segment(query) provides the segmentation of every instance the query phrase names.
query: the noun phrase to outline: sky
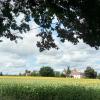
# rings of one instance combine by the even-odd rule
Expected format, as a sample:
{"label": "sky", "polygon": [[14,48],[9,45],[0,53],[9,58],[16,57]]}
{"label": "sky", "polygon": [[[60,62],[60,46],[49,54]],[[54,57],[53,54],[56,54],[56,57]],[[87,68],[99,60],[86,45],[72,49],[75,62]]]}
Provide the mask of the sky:
{"label": "sky", "polygon": [[[100,50],[96,50],[95,48],[92,48],[88,45],[82,42],[82,40],[80,40],[80,41],[77,45],[73,45],[73,44],[67,41],[63,43],[61,43],[59,38],[57,38],[54,36],[56,44],[57,44],[59,48],[58,50],[54,49],[46,50],[42,52],[39,52],[39,48],[37,48],[36,44],[39,39],[40,41],[40,38],[36,37],[36,33],[37,35],[39,33],[39,29],[35,27],[39,27],[34,23],[31,23],[30,21],[30,25],[33,30],[31,30],[28,32],[23,34],[23,40],[18,40],[18,43],[13,42],[15,41],[10,41],[10,40],[3,37],[3,42],[0,43],[0,72],[2,72],[6,74],[15,74],[22,73],[27,69],[32,71],[33,70],[38,70],[43,66],[49,66],[53,68],[54,70],[59,71],[63,71],[64,68],[67,68],[67,66],[70,66],[71,69],[77,68],[78,70],[83,71],[85,70],[87,66],[89,66],[93,67],[96,71],[100,72]],[[16,20],[21,20],[22,17],[20,17]]]}

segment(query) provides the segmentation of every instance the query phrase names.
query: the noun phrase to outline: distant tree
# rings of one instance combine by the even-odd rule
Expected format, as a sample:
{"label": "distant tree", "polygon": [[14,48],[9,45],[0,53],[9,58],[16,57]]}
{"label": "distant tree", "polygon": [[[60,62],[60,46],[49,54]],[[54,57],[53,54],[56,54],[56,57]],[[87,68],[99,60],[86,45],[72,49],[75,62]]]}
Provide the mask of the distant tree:
{"label": "distant tree", "polygon": [[71,71],[69,65],[66,72],[66,76],[69,77],[71,73]]}
{"label": "distant tree", "polygon": [[31,75],[31,71],[27,70],[25,70],[25,76],[30,76]]}
{"label": "distant tree", "polygon": [[67,70],[65,68],[61,74],[62,77],[66,77]]}
{"label": "distant tree", "polygon": [[54,76],[54,70],[50,67],[46,66],[48,67],[44,67],[40,68],[40,71],[39,72],[41,76],[45,76],[50,77]]}
{"label": "distant tree", "polygon": [[19,76],[22,76],[21,72],[20,74],[19,72]]}
{"label": "distant tree", "polygon": [[39,76],[39,72],[34,70],[35,71],[31,72],[31,76]]}
{"label": "distant tree", "polygon": [[66,77],[66,76],[62,71],[61,76],[62,77]]}
{"label": "distant tree", "polygon": [[71,73],[70,67],[68,65],[67,69],[64,69],[61,76],[64,77],[69,77]]}
{"label": "distant tree", "polygon": [[26,70],[25,69],[25,73],[30,73],[32,71]]}
{"label": "distant tree", "polygon": [[97,76],[98,79],[100,79],[100,72]]}
{"label": "distant tree", "polygon": [[89,78],[96,78],[97,77],[97,73],[93,68],[89,67],[88,66],[84,72],[86,77]]}
{"label": "distant tree", "polygon": [[3,74],[4,73],[0,72],[0,76],[3,76]]}
{"label": "distant tree", "polygon": [[61,75],[62,74],[58,71],[53,72],[55,73],[55,77],[60,77]]}

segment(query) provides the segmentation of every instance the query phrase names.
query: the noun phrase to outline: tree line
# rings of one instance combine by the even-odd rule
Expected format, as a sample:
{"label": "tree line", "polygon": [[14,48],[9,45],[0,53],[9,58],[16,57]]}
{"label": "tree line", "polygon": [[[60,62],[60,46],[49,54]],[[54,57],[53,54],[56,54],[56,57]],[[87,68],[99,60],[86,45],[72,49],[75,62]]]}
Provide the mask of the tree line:
{"label": "tree line", "polygon": [[[71,71],[70,67],[67,67],[67,69],[64,69],[61,73],[60,71],[56,71],[52,68],[48,66],[43,66],[45,67],[41,67],[39,71],[35,71],[35,70],[31,72],[31,71],[26,70],[24,74],[20,74],[20,75],[31,76],[38,76],[51,77],[72,77],[70,76],[72,69]],[[84,75],[85,77],[83,78],[95,78],[93,79],[98,78],[100,79],[100,73],[97,73],[97,71],[91,67],[86,67],[86,68],[83,73],[84,73]]]}
{"label": "tree line", "polygon": [[[59,71],[55,71],[52,67],[46,66],[44,66],[40,68],[39,71],[33,70],[34,71],[27,70],[26,69],[24,73],[18,73],[20,74],[15,76],[37,76],[50,77],[71,77],[70,74],[71,76],[71,71],[73,71],[69,68],[71,67],[67,67],[67,69],[65,69],[61,72]],[[91,67],[87,67],[84,71],[84,78],[91,78],[96,79],[96,78],[100,79],[100,73],[98,73],[95,71],[96,70]],[[5,75],[1,72],[0,71],[0,76],[7,76]]]}
{"label": "tree line", "polygon": [[[64,69],[61,73],[60,71],[56,71],[52,68],[48,66],[43,66],[45,67],[41,67],[39,71],[37,71],[33,70],[32,72],[28,70],[27,71],[26,69],[24,74],[19,73],[21,74],[18,75],[23,76],[38,76],[51,77],[72,77],[70,76],[72,69],[71,71],[70,67],[67,67],[67,69]],[[91,67],[87,67],[84,71],[83,73],[84,73],[85,78],[95,78],[93,79],[98,78],[100,79],[100,73],[98,73],[95,71],[96,70]]]}

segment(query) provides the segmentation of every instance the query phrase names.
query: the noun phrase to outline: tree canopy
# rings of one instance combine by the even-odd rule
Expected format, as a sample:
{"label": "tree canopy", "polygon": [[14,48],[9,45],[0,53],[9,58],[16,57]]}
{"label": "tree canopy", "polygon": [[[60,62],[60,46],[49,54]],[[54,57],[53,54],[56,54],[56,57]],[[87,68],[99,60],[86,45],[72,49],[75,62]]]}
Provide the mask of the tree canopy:
{"label": "tree canopy", "polygon": [[41,76],[44,76],[49,77],[54,76],[54,70],[50,67],[47,66],[45,67],[40,68],[40,71],[39,72]]}
{"label": "tree canopy", "polygon": [[[18,31],[21,33],[28,31],[31,29],[29,25],[29,21],[33,18],[35,23],[40,26],[40,29],[41,31],[37,36],[41,37],[41,41],[37,41],[37,45],[40,49],[40,51],[42,51],[46,49],[49,50],[50,48],[54,48],[58,49],[58,47],[55,43],[55,41],[53,37],[53,34],[57,33],[56,34],[57,37],[60,38],[61,42],[65,42],[66,39],[74,44],[77,44],[79,41],[79,39],[82,39],[84,43],[85,43],[89,45],[98,49],[100,45],[100,0],[0,0],[0,37],[5,37],[10,39],[11,40],[15,40],[18,38],[22,38],[15,32]],[[16,19],[20,14],[24,14],[24,17],[20,24],[21,25],[18,25]],[[53,20],[56,19],[56,20],[53,24]]]}
{"label": "tree canopy", "polygon": [[96,78],[97,77],[97,73],[93,68],[89,67],[88,66],[84,72],[86,77],[89,78]]}

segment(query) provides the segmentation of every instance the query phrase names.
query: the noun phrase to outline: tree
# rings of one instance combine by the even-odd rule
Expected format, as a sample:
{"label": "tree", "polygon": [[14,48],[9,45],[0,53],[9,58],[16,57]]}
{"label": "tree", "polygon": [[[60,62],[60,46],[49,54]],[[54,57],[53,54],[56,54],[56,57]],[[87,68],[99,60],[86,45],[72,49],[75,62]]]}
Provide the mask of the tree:
{"label": "tree", "polygon": [[53,76],[57,77],[60,77],[61,75],[62,74],[58,71],[53,72],[56,74]]}
{"label": "tree", "polygon": [[69,77],[70,77],[71,72],[70,67],[68,67],[66,72],[66,76]]}
{"label": "tree", "polygon": [[19,72],[19,76],[22,76],[21,72],[20,74]]}
{"label": "tree", "polygon": [[25,74],[24,72],[25,76],[30,76],[31,75],[31,71],[27,70],[25,70]]}
{"label": "tree", "polygon": [[63,73],[61,73],[61,77],[65,77],[67,76]]}
{"label": "tree", "polygon": [[32,73],[31,71],[31,76],[39,76],[39,72],[34,70],[33,71]]}
{"label": "tree", "polygon": [[[19,36],[19,33],[22,33],[30,30],[31,28],[29,24],[29,21],[33,18],[35,23],[38,25],[39,25],[41,31],[37,36],[41,37],[41,41],[37,41],[37,45],[40,49],[40,51],[42,51],[46,49],[49,50],[50,48],[54,48],[58,49],[58,47],[55,43],[54,39],[53,38],[53,33],[56,32],[58,37],[60,38],[61,42],[65,42],[66,39],[74,44],[77,44],[79,41],[79,39],[82,39],[84,43],[88,44],[92,47],[94,47],[97,49],[99,48],[100,44],[100,0],[1,0],[0,3],[0,37],[4,37],[8,38],[12,41],[13,40],[17,41],[17,38],[23,38]],[[16,18],[20,16],[21,13],[22,15],[23,13],[24,17],[21,22],[20,20],[20,24],[21,25],[17,24]],[[54,24],[53,21],[56,17],[56,21]],[[16,33],[19,32],[18,34]]]}
{"label": "tree", "polygon": [[25,70],[25,73],[31,73],[31,71],[27,70]]}
{"label": "tree", "polygon": [[70,77],[71,71],[69,66],[66,68],[68,69],[64,69],[61,76],[64,77],[62,76],[66,77]]}
{"label": "tree", "polygon": [[66,76],[67,70],[65,68],[61,74],[62,77],[66,77],[67,75]]}
{"label": "tree", "polygon": [[39,72],[41,76],[51,77],[54,76],[54,70],[50,67],[46,66],[48,67],[44,67],[40,68],[40,71]]}
{"label": "tree", "polygon": [[97,76],[98,79],[100,79],[100,72]]}
{"label": "tree", "polygon": [[0,72],[0,76],[3,76],[3,74],[4,73]]}
{"label": "tree", "polygon": [[89,67],[88,66],[84,72],[86,77],[89,78],[96,78],[97,74],[97,73],[93,68]]}

